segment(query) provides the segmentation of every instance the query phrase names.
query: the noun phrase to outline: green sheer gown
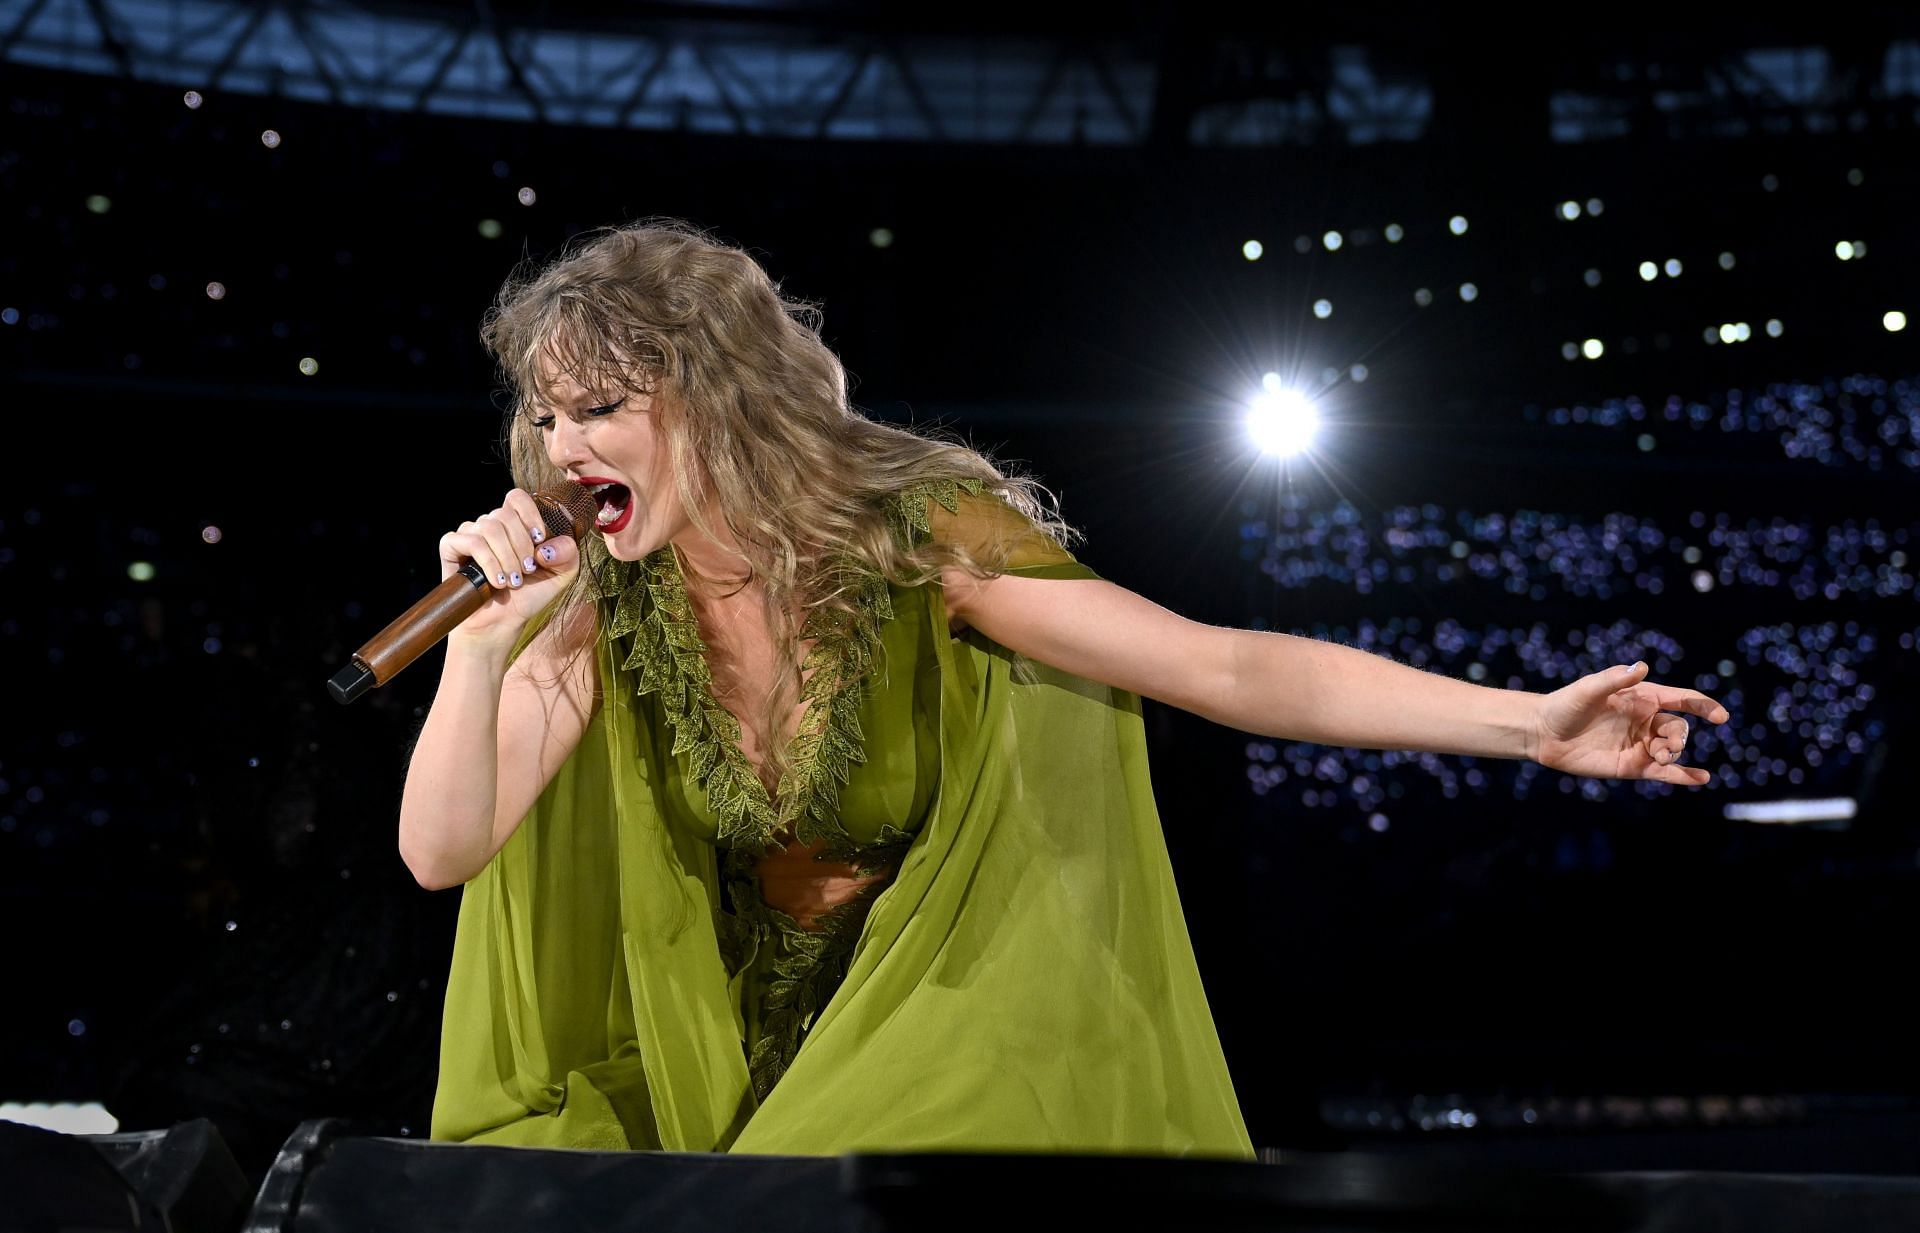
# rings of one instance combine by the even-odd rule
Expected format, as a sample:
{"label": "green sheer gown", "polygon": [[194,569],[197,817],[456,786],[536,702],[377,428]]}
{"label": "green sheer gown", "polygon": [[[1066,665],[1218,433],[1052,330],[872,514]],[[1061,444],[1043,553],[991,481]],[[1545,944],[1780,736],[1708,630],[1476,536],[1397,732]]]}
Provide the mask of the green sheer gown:
{"label": "green sheer gown", "polygon": [[[443,1140],[552,1147],[812,1154],[865,1150],[1094,1151],[1246,1157],[1252,1153],[1192,953],[1150,787],[1138,697],[1022,660],[973,631],[951,636],[939,585],[899,588],[870,577],[855,619],[809,627],[807,705],[779,791],[769,795],[738,748],[739,723],[714,700],[696,624],[670,548],[637,563],[602,563],[601,703],[576,749],[505,846],[463,892],[445,1010],[432,1137]],[[1008,507],[965,482],[902,492],[888,509],[900,537],[953,536],[978,552],[996,540],[1012,574],[1048,578],[1095,577]],[[824,856],[892,874],[806,928],[760,900],[752,863],[777,834],[826,845]]]}

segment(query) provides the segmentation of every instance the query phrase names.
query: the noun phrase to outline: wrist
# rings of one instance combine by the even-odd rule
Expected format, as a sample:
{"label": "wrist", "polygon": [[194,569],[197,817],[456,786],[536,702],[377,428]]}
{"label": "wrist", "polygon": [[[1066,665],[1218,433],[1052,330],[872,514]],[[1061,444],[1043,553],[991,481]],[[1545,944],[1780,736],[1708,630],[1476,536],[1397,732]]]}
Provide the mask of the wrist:
{"label": "wrist", "polygon": [[1545,744],[1546,734],[1544,711],[1547,701],[1546,695],[1529,691],[1519,691],[1521,717],[1520,730],[1520,750],[1515,756],[1522,760],[1538,762]]}
{"label": "wrist", "polygon": [[521,631],[517,628],[510,631],[492,630],[476,633],[457,630],[447,637],[447,652],[449,659],[458,658],[504,671],[512,657],[512,651]]}

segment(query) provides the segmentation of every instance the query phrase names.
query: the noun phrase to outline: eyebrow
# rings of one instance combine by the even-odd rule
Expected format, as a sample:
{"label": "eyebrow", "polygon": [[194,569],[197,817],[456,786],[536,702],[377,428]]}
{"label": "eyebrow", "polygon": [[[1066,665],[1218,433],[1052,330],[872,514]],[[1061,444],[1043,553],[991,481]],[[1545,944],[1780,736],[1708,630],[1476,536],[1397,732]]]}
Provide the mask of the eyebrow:
{"label": "eyebrow", "polygon": [[599,396],[590,393],[580,395],[570,400],[557,400],[543,397],[526,399],[522,404],[522,412],[536,417],[558,411],[575,412],[613,404],[624,400],[624,395],[606,401]]}

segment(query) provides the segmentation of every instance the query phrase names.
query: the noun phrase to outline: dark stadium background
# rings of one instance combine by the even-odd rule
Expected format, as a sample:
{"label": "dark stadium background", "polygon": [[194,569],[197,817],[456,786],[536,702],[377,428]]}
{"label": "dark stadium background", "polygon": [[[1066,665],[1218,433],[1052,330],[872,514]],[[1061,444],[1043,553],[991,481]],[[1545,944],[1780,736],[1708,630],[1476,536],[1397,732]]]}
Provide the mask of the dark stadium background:
{"label": "dark stadium background", "polygon": [[[88,43],[86,5],[47,25],[19,4],[0,5],[0,397],[9,431],[0,508],[0,645],[14,673],[0,753],[0,906],[9,959],[0,1100],[101,1101],[126,1129],[212,1116],[245,1161],[263,1162],[300,1118],[339,1113],[385,1134],[425,1134],[456,895],[420,890],[393,846],[404,759],[436,682],[437,655],[350,709],[328,700],[323,680],[434,579],[437,535],[500,498],[499,395],[476,326],[505,275],[588,228],[653,215],[685,217],[752,251],[791,294],[814,302],[871,415],[956,432],[1050,484],[1101,574],[1196,619],[1360,641],[1442,672],[1551,689],[1558,674],[1658,655],[1655,675],[1730,702],[1727,731],[1696,728],[1696,762],[1741,776],[1695,792],[1571,786],[1512,765],[1297,748],[1148,704],[1155,785],[1201,967],[1256,1144],[1307,1147],[1498,1122],[1508,1131],[1759,1123],[1910,1109],[1917,1087],[1908,992],[1920,873],[1915,565],[1920,553],[1920,361],[1885,314],[1920,312],[1915,239],[1920,42],[1905,13],[1729,25],[1560,14],[1570,29],[1344,5],[1337,16],[1231,20],[1202,6],[1123,5],[1096,19],[988,8],[969,26],[875,6],[636,5],[618,25],[572,5],[492,6],[500,31],[879,49],[928,46],[984,75],[1011,40],[1061,57],[1080,96],[1078,135],[1039,123],[982,141],[926,128],[947,94],[859,93],[869,132],[768,135],[690,123],[634,127],[367,105],[295,88],[305,73],[187,84],[136,30]],[[1315,396],[1326,423],[1311,455],[1282,462],[1253,453],[1242,420],[1268,371]],[[1728,803],[1850,797],[1853,818],[1803,827],[1729,820]],[[284,6],[331,20],[472,22],[470,5]],[[1119,120],[1096,66],[1117,60],[1153,68],[1152,107]],[[1356,55],[1383,81],[1371,127],[1336,109]],[[62,68],[62,37],[95,59]]]}

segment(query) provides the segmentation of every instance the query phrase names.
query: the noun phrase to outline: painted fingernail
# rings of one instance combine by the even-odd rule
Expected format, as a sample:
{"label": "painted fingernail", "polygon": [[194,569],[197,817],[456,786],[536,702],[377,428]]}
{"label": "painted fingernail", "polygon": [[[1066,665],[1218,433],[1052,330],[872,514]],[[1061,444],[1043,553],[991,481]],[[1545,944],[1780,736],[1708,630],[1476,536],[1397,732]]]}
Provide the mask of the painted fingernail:
{"label": "painted fingernail", "polygon": [[544,529],[537,527],[532,530],[531,535],[533,541],[536,545],[544,540]]}
{"label": "painted fingernail", "polygon": [[507,581],[507,576],[503,573],[496,575],[495,581],[500,584],[504,585]]}
{"label": "painted fingernail", "polygon": [[529,556],[523,559],[523,566],[524,570],[530,573],[537,569],[537,563],[534,557]]}
{"label": "painted fingernail", "polygon": [[555,559],[555,550],[550,546],[540,549],[540,555],[545,559],[550,562]]}
{"label": "painted fingernail", "polygon": [[517,572],[510,574],[511,586],[518,587],[522,584],[522,576]]}

